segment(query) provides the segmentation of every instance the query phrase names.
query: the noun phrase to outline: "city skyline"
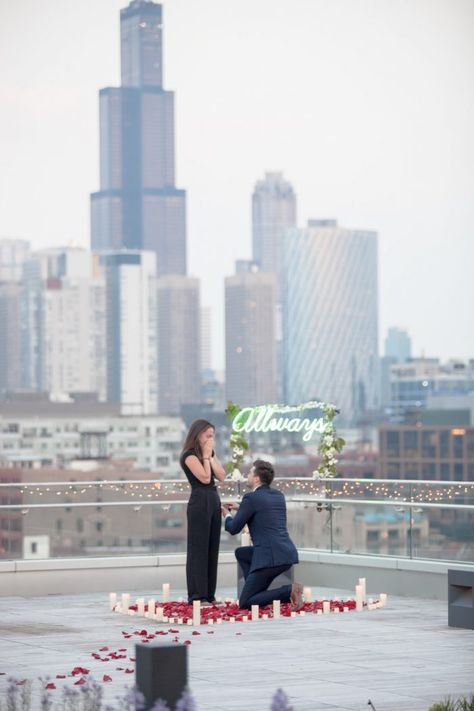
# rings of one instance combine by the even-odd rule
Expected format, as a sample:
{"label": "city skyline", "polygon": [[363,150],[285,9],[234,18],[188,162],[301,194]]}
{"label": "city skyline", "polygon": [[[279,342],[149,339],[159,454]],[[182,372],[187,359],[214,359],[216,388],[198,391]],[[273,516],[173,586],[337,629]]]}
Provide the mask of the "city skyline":
{"label": "city skyline", "polygon": [[[164,4],[164,84],[177,93],[177,185],[185,185],[189,195],[188,230],[190,273],[202,279],[203,305],[213,305],[214,366],[222,368],[224,351],[223,324],[224,277],[232,273],[233,261],[251,257],[251,191],[267,171],[281,170],[295,188],[301,227],[308,218],[327,218],[380,233],[380,336],[392,325],[407,329],[413,340],[413,353],[448,358],[473,356],[474,334],[469,329],[469,306],[474,296],[470,272],[474,210],[472,199],[473,144],[470,134],[474,105],[467,93],[474,74],[472,31],[473,8],[466,2],[424,1],[409,4],[363,1],[356,12],[347,0],[331,3],[298,1],[288,15],[282,2],[245,3],[239,16],[226,17],[225,8],[210,0],[196,7],[177,0]],[[100,4],[71,2],[67,8],[53,0],[34,10],[26,0],[2,10],[2,65],[9,72],[3,85],[2,148],[9,169],[0,171],[0,187],[6,199],[0,222],[0,236],[29,239],[34,249],[63,245],[71,240],[87,247],[89,232],[88,194],[99,185],[97,90],[119,82],[118,11],[128,3],[109,0]],[[244,30],[246,34],[245,52],[236,53]],[[206,34],[194,37],[198,17]],[[335,52],[331,38],[336,30],[339,41]],[[240,104],[231,97],[238,83]],[[276,88],[285,83],[284,102]],[[37,27],[41,16],[43,30],[38,38]],[[218,261],[214,255],[226,245]],[[89,50],[81,51],[85,37]]]}

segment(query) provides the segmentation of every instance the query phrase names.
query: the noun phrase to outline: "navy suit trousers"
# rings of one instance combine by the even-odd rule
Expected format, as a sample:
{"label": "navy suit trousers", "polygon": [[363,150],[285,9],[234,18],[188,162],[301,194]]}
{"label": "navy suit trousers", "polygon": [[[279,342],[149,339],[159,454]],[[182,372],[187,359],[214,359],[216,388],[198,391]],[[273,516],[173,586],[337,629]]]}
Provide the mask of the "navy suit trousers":
{"label": "navy suit trousers", "polygon": [[239,600],[239,607],[242,609],[249,609],[253,605],[266,606],[276,600],[283,602],[290,602],[291,585],[285,585],[275,589],[268,590],[269,586],[276,577],[290,568],[291,564],[260,569],[250,572],[251,565],[254,548],[252,546],[238,547],[235,551],[236,557],[242,569],[245,581]]}

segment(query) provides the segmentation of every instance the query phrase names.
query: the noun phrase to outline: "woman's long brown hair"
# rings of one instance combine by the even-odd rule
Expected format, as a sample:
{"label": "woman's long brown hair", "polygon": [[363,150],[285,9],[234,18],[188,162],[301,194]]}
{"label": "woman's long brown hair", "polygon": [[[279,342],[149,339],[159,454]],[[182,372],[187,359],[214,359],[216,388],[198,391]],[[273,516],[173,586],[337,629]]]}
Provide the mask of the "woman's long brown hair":
{"label": "woman's long brown hair", "polygon": [[209,428],[212,428],[215,432],[215,426],[207,420],[199,419],[192,423],[188,431],[183,447],[181,455],[188,450],[194,450],[198,458],[202,461],[202,450],[199,441],[199,437],[203,432]]}

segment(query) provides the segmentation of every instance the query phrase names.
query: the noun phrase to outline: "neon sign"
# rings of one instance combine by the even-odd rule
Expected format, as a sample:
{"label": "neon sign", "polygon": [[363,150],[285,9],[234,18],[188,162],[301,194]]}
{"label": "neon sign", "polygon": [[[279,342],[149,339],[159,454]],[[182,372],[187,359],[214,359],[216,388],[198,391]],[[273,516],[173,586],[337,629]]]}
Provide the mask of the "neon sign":
{"label": "neon sign", "polygon": [[[232,430],[238,433],[243,432],[249,433],[252,432],[269,432],[273,431],[304,432],[302,439],[306,442],[310,441],[314,433],[318,432],[322,433],[327,431],[327,417],[320,417],[312,419],[306,417],[302,419],[297,417],[285,416],[285,413],[295,412],[308,408],[309,403],[304,407],[282,407],[267,405],[255,407],[247,407],[239,411],[232,421]],[[315,403],[314,407],[320,406],[320,403]]]}

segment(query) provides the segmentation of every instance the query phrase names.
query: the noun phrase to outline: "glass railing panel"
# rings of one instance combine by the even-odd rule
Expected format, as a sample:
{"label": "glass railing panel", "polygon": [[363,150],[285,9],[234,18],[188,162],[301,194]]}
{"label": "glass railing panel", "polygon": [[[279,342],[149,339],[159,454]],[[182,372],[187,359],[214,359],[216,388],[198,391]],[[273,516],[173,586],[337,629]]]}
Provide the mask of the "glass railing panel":
{"label": "glass railing panel", "polygon": [[292,500],[288,497],[287,502],[287,515],[288,529],[290,536],[297,548],[305,548],[330,551],[331,547],[331,532],[328,518],[326,513],[322,513],[322,509],[315,504],[314,500],[310,501]]}
{"label": "glass railing panel", "polygon": [[[81,481],[0,483],[0,560],[17,559],[26,556],[39,558],[44,557],[119,555],[184,552],[186,548],[186,506],[191,490],[186,480],[135,480],[90,481],[90,475],[80,471]],[[339,479],[321,481],[309,478],[276,480],[274,485],[285,493],[288,506],[288,525],[290,534],[298,547],[327,551],[433,559],[474,561],[474,482],[434,482],[430,481]],[[227,480],[218,486],[222,501],[238,501],[248,489],[245,482],[237,483]],[[240,536],[232,537],[223,531],[220,550],[231,550],[240,543]]]}
{"label": "glass railing panel", "polygon": [[410,555],[410,537],[409,512],[400,505],[393,505],[362,503],[343,503],[336,500],[328,505],[331,514],[332,530],[333,552],[338,553],[405,557]]}

